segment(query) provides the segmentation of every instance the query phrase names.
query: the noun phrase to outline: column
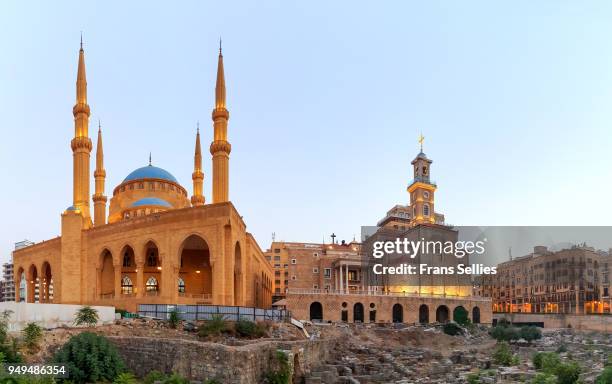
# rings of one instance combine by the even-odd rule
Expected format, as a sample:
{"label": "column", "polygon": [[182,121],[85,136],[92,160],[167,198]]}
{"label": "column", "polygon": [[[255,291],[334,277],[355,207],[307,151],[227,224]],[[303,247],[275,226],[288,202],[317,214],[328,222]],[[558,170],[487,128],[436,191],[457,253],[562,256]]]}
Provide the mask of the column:
{"label": "column", "polygon": [[136,277],[135,288],[134,290],[136,294],[137,295],[135,296],[140,298],[144,296],[144,262],[142,261],[138,261],[136,265]]}
{"label": "column", "polygon": [[348,262],[346,265],[346,293],[349,293],[349,273]]}
{"label": "column", "polygon": [[338,290],[339,285],[338,282],[338,273],[337,268],[335,268],[333,269],[334,277],[335,281],[334,290]]}
{"label": "column", "polygon": [[121,296],[121,270],[122,266],[120,265],[114,265],[114,297],[116,298],[120,298]]}
{"label": "column", "polygon": [[344,291],[344,284],[343,277],[342,266],[340,263],[339,268],[340,273],[339,280],[340,278],[340,283],[339,287],[340,293],[343,293]]}

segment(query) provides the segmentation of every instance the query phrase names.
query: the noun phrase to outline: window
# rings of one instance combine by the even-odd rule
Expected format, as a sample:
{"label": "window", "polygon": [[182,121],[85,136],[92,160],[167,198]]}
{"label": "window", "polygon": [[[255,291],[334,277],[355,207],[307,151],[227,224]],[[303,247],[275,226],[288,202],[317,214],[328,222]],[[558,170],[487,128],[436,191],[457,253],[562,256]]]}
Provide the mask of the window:
{"label": "window", "polygon": [[280,253],[280,249],[276,248],[275,250],[274,248],[274,253]]}
{"label": "window", "polygon": [[313,289],[318,289],[318,285],[314,284],[316,285],[313,285]]}
{"label": "window", "polygon": [[123,276],[121,282],[121,293],[125,295],[128,294],[132,294],[133,292],[133,284],[131,279],[127,276]]}
{"label": "window", "polygon": [[274,256],[274,261],[280,261],[280,256]]}
{"label": "window", "polygon": [[274,264],[274,268],[280,268],[281,265],[279,264]]}
{"label": "window", "polygon": [[297,265],[297,260],[295,259],[291,259],[291,264],[295,265],[296,263]]}
{"label": "window", "polygon": [[313,267],[313,272],[314,274],[318,274],[319,272],[319,270],[316,266],[314,269]]}
{"label": "window", "polygon": [[427,204],[426,203],[423,207],[423,215],[427,217],[430,215],[429,209],[429,205]]}
{"label": "window", "polygon": [[331,268],[325,268],[324,271],[324,277],[327,278],[331,278]]}
{"label": "window", "polygon": [[22,272],[19,285],[19,294],[20,302],[25,302],[26,300],[26,279],[25,272]]}
{"label": "window", "polygon": [[178,292],[181,293],[185,293],[185,283],[183,279],[184,278],[179,277],[178,280]]}
{"label": "window", "polygon": [[150,277],[146,282],[146,291],[149,292],[157,292],[158,290],[158,282],[156,278],[152,277]]}
{"label": "window", "polygon": [[313,257],[318,257],[319,255],[316,251],[314,254],[313,252]]}
{"label": "window", "polygon": [[291,278],[291,280],[296,280],[296,276],[294,274]]}

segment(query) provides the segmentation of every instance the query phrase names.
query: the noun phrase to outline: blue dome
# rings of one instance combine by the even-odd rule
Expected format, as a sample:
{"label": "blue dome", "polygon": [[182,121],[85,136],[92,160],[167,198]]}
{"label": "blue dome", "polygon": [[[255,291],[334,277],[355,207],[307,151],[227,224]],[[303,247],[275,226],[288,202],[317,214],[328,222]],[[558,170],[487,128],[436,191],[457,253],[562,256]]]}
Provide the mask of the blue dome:
{"label": "blue dome", "polygon": [[143,167],[137,169],[132,172],[125,178],[123,182],[142,179],[161,179],[173,182],[178,184],[177,179],[171,174],[167,171],[161,168],[150,165]]}
{"label": "blue dome", "polygon": [[147,206],[151,205],[153,206],[157,206],[172,207],[171,204],[164,200],[159,198],[149,197],[151,198],[144,198],[137,201],[132,204],[131,207]]}

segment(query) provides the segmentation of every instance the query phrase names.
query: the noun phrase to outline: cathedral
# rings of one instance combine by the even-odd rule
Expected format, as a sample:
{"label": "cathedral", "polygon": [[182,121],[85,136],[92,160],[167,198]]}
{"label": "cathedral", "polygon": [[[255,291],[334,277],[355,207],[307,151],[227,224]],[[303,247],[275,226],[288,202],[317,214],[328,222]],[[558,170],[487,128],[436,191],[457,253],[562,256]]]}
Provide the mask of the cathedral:
{"label": "cathedral", "polygon": [[[105,193],[106,174],[101,130],[98,126],[94,176],[95,192],[90,196],[90,158],[93,147],[89,132],[90,107],[87,102],[87,88],[84,49],[80,45],[76,89],[76,103],[73,108],[75,130],[70,145],[73,155],[73,203],[61,215],[61,236],[14,251],[14,279],[17,287],[16,300],[29,302],[104,305],[136,312],[139,303],[162,304],[202,304],[270,307],[273,287],[273,269],[229,198],[229,157],[231,149],[227,134],[229,114],[226,104],[226,92],[222,53],[219,49],[214,108],[212,112],[214,138],[210,146],[212,161],[212,202],[206,203],[203,193],[202,157],[199,128],[195,138],[192,197],[170,172],[150,163],[133,171],[113,190],[110,202]],[[93,218],[90,203],[90,197],[93,203]]]}

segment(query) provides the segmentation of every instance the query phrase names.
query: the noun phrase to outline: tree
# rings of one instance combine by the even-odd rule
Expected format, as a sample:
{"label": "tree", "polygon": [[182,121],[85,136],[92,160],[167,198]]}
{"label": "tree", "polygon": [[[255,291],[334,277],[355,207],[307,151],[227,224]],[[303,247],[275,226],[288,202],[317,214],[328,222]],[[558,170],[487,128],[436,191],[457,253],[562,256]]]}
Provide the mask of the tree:
{"label": "tree", "polygon": [[24,342],[24,344],[27,348],[30,353],[36,352],[39,348],[39,344],[42,339],[43,335],[42,328],[34,322],[30,322],[22,331]]}
{"label": "tree", "polygon": [[99,319],[98,311],[90,306],[83,306],[76,312],[74,324],[78,326],[84,324],[89,327],[93,327],[98,323]]}
{"label": "tree", "polygon": [[459,306],[454,309],[453,314],[453,320],[458,324],[464,326],[469,324],[470,322],[467,310],[463,307]]}
{"label": "tree", "polygon": [[542,336],[541,330],[538,327],[534,326],[524,326],[526,327],[521,327],[519,334],[521,338],[525,340],[529,343],[530,343],[534,340],[539,340]]}
{"label": "tree", "polygon": [[176,329],[180,321],[178,311],[175,309],[169,313],[169,316],[168,321],[171,328]]}
{"label": "tree", "polygon": [[52,360],[53,364],[62,364],[66,366],[69,375],[68,379],[76,383],[89,383],[113,381],[120,373],[124,372],[124,363],[116,349],[105,337],[89,332],[84,332],[74,336],[56,352]]}

